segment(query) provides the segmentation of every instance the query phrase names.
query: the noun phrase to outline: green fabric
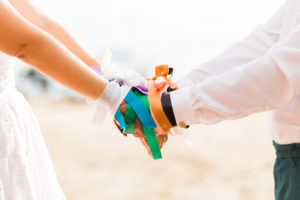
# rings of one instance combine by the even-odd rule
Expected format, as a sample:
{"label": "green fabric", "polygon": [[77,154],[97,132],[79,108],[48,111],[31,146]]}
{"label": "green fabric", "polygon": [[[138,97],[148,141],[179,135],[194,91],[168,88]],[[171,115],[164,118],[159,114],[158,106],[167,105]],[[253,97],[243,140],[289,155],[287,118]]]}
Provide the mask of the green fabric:
{"label": "green fabric", "polygon": [[155,159],[162,159],[162,156],[159,145],[154,128],[144,128],[144,132],[148,143],[153,157]]}
{"label": "green fabric", "polygon": [[[154,128],[145,128],[144,126],[144,129],[145,135],[151,151],[152,155],[154,159],[161,159],[162,157],[162,156],[159,145]],[[138,97],[143,103],[149,112],[150,112],[150,107],[148,97],[145,95],[144,95],[137,90],[135,90],[135,93]]]}
{"label": "green fabric", "polygon": [[155,128],[157,127],[150,113],[142,102],[133,91],[130,90],[126,96],[124,100],[129,104],[130,104],[141,122],[142,122],[143,126],[149,128]]}
{"label": "green fabric", "polygon": [[300,153],[299,155],[300,149],[300,144],[279,145],[274,142],[274,146],[276,150],[276,154],[277,156],[274,167],[275,194],[275,200],[300,200]]}
{"label": "green fabric", "polygon": [[132,107],[128,103],[126,110],[125,119],[126,124],[127,122],[127,126],[124,130],[123,133],[126,134],[132,134],[134,132],[136,121],[137,116]]}
{"label": "green fabric", "polygon": [[[159,145],[154,128],[155,127],[150,128],[146,128],[144,125],[143,129],[148,143],[153,157],[155,159],[160,159],[163,157],[162,156]],[[126,110],[125,117],[125,121],[127,125],[124,129],[122,133],[125,134],[130,134],[134,132],[137,116],[137,115],[133,108],[130,104],[128,104]],[[148,97],[137,90],[135,90],[134,93],[139,99],[143,104],[148,112],[150,113],[150,107]]]}

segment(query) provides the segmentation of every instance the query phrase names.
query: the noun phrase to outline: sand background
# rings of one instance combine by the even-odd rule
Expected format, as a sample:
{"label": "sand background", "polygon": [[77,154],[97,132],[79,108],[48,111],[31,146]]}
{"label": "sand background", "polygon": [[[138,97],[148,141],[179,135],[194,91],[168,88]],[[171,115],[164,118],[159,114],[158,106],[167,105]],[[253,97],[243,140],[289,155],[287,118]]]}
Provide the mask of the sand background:
{"label": "sand background", "polygon": [[51,102],[41,100],[31,103],[39,121],[59,179],[68,200],[156,200],[250,200],[268,200],[273,199],[273,185],[272,168],[274,156],[271,139],[269,132],[268,117],[267,113],[257,114],[241,120],[225,122],[211,126],[196,125],[191,128],[192,133],[190,139],[194,146],[187,145],[181,137],[170,137],[169,141],[163,150],[163,160],[155,161],[148,157],[143,147],[134,137],[122,137],[113,125],[112,121],[108,119],[100,126],[91,123],[93,108],[85,104],[67,101]]}

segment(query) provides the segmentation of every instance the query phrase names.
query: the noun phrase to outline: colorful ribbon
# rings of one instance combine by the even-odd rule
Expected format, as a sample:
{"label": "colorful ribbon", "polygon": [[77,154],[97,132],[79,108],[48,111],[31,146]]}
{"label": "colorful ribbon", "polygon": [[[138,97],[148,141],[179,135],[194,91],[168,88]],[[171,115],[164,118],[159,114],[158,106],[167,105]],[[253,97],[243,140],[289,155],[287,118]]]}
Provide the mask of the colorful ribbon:
{"label": "colorful ribbon", "polygon": [[137,116],[139,118],[143,126],[143,129],[149,146],[154,159],[161,159],[162,157],[158,141],[157,140],[155,129],[157,127],[151,115],[150,107],[148,97],[137,89],[133,91],[131,89],[125,98],[125,100],[128,104],[126,109],[125,120],[120,110],[116,111],[115,118],[118,122],[123,134],[132,133],[134,132]]}
{"label": "colorful ribbon", "polygon": [[[149,91],[147,87],[141,86],[136,86],[133,90],[135,91],[130,90],[125,99],[128,104],[126,109],[125,118],[119,109],[115,115],[115,119],[120,127],[122,133],[125,134],[134,133],[137,117],[138,117],[142,123],[144,132],[149,146],[154,159],[161,159],[162,157],[158,141],[157,140],[155,129],[153,129],[157,127],[152,117],[151,112],[152,111],[157,121],[161,127],[165,130],[169,130],[172,128],[172,124],[170,122],[163,109],[161,101],[162,87],[158,87],[154,84],[150,84]],[[178,89],[171,79],[173,69],[166,65],[156,66],[155,72],[155,76],[151,80],[155,80],[161,76],[164,80],[164,85],[168,85],[174,90]]]}
{"label": "colorful ribbon", "polygon": [[160,126],[163,130],[169,130],[173,127],[172,126],[170,122],[164,112],[161,101],[161,92],[159,89],[155,88],[154,84],[150,84],[149,87],[149,96],[148,96],[151,107],[151,109],[156,119]]}

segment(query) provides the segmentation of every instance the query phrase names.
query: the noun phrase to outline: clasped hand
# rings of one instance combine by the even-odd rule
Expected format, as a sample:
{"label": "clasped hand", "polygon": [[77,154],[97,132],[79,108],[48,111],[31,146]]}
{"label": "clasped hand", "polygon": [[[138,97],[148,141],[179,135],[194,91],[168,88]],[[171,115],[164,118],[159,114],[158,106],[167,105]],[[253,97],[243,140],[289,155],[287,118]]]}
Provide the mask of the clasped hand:
{"label": "clasped hand", "polygon": [[[166,79],[157,76],[152,80],[148,81],[148,94],[145,94],[144,93],[150,101],[149,97],[148,95],[155,94],[158,96],[159,104],[161,104],[160,97],[162,95],[168,93],[168,88],[173,88],[174,84],[173,86],[168,78],[164,78]],[[150,111],[152,118],[155,123],[157,127],[155,130],[157,141],[160,149],[162,149],[168,140],[168,135],[172,133],[173,135],[177,133],[178,132],[176,127],[170,127],[169,129],[163,128],[161,127],[152,111],[150,106]],[[143,124],[139,118],[140,117],[137,117],[133,125],[135,127],[132,133],[133,135],[139,139],[146,149],[149,155],[152,156],[151,150],[144,131],[144,127]],[[121,112],[124,117],[125,115],[128,107],[128,103],[124,100],[119,107],[119,109]],[[152,103],[149,101],[150,104]],[[158,116],[157,113],[156,116]]]}

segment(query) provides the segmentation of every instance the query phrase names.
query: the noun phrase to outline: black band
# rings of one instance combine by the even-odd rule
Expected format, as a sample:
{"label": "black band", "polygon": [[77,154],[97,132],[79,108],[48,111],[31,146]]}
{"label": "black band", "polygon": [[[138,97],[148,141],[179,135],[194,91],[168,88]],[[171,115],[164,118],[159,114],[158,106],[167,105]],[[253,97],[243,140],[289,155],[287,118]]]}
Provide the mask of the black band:
{"label": "black band", "polygon": [[174,71],[172,67],[171,68],[170,66],[168,75],[172,76],[173,75],[173,71]]}
{"label": "black band", "polygon": [[163,110],[167,117],[169,121],[173,127],[177,126],[176,120],[175,117],[173,110],[171,101],[170,94],[165,94],[163,95],[162,95],[161,99]]}

